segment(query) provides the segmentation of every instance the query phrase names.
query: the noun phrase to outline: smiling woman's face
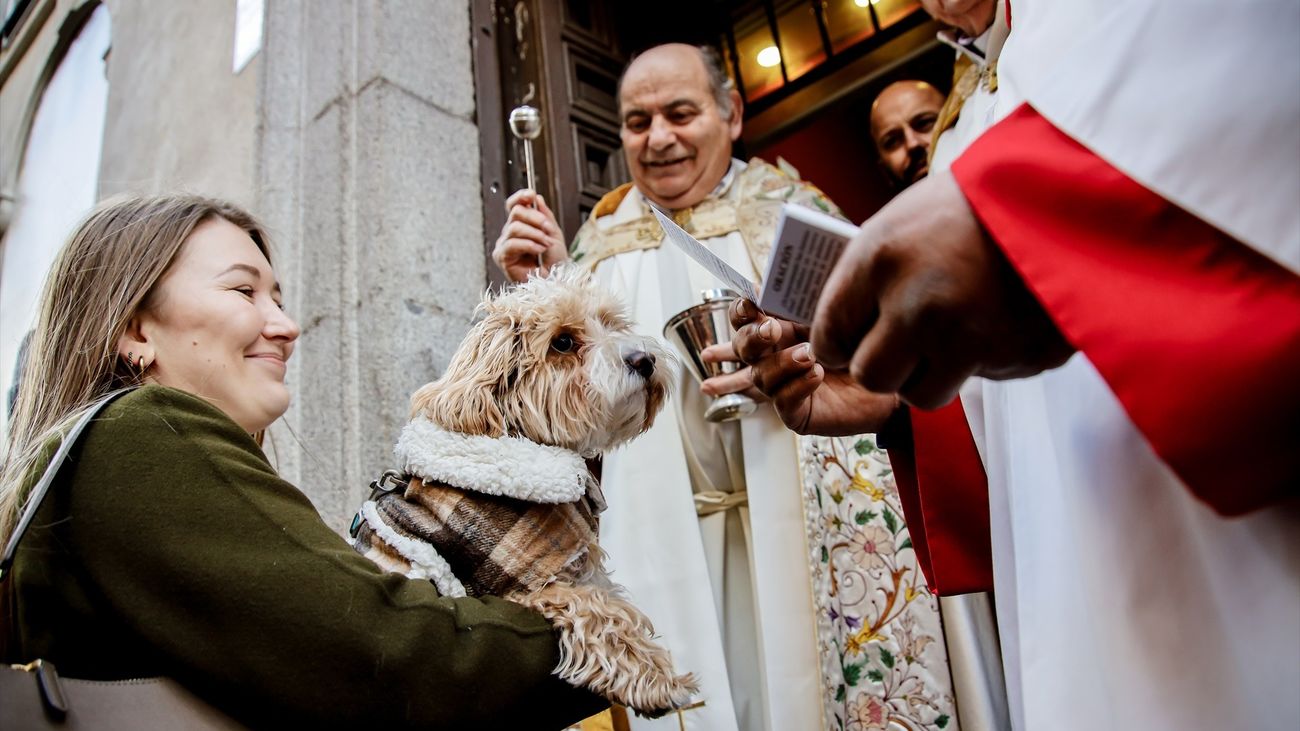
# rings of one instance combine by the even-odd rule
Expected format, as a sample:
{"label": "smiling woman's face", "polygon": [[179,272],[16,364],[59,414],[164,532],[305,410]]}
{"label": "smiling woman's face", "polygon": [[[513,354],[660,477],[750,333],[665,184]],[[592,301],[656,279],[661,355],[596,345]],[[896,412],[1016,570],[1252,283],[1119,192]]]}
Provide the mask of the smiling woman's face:
{"label": "smiling woman's face", "polygon": [[137,315],[135,328],[152,358],[147,381],[193,393],[213,403],[249,433],[263,430],[288,409],[289,394],[284,382],[286,366],[300,329],[281,309],[279,288],[268,260],[245,231],[223,219],[214,219],[197,226],[182,246],[173,265],[160,282],[149,307]]}

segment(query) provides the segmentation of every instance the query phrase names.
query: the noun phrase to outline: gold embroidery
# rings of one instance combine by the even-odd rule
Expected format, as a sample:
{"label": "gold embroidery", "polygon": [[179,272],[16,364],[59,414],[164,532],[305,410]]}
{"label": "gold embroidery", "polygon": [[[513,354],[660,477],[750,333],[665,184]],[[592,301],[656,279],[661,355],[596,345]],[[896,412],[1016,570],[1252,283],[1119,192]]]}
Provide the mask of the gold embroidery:
{"label": "gold embroidery", "polygon": [[941,109],[935,124],[928,156],[931,163],[938,145],[938,141],[942,134],[955,125],[959,119],[964,104],[977,88],[981,88],[990,93],[996,92],[998,87],[996,60],[982,66],[978,65],[965,55],[960,55],[954,65],[954,81],[952,90]]}
{"label": "gold embroidery", "polygon": [[981,83],[985,90],[991,93],[996,92],[998,87],[997,65],[995,60],[994,62],[986,66],[981,74]]}
{"label": "gold embroidery", "polygon": [[[800,203],[836,215],[840,214],[816,188],[800,181],[791,180],[783,171],[755,157],[734,179],[731,186],[722,196],[708,199],[689,209],[674,212],[674,220],[697,239],[705,240],[740,232],[755,271],[762,272],[772,243],[781,206],[787,202]],[[639,217],[602,230],[595,223],[622,204],[632,186],[628,184],[605,195],[579,231],[574,243],[574,259],[592,270],[604,259],[628,252],[658,248],[663,240],[662,231],[645,203],[641,202],[642,213]]]}
{"label": "gold embroidery", "polygon": [[633,184],[629,182],[617,187],[606,194],[598,201],[592,212],[592,216],[596,218],[602,217],[613,213],[619,206],[633,187]]}
{"label": "gold embroidery", "polygon": [[936,120],[928,156],[931,162],[938,145],[938,141],[944,132],[955,125],[960,116],[961,110],[966,100],[975,89],[979,78],[979,69],[969,57],[960,54],[954,63],[953,82],[952,90],[945,101]]}
{"label": "gold embroidery", "polygon": [[693,217],[693,208],[685,208],[673,212],[673,220],[685,230],[698,238],[692,221]]}

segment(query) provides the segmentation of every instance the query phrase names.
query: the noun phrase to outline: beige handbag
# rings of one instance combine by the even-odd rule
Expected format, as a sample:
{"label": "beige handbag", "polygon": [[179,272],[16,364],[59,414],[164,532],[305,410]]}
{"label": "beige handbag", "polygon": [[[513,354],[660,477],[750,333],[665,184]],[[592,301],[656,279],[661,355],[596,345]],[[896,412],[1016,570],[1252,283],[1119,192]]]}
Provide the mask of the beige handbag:
{"label": "beige handbag", "polygon": [[[89,729],[116,731],[162,729],[182,731],[227,731],[244,728],[170,679],[160,678],[102,681],[61,678],[51,662],[38,659],[25,665],[0,666],[0,729]],[[91,407],[70,429],[39,482],[33,488],[22,515],[0,559],[0,581],[4,580],[13,561],[17,546],[47,493],[67,454],[89,422],[110,402],[126,391],[119,391],[105,397]]]}
{"label": "beige handbag", "polygon": [[168,678],[154,678],[111,681],[98,681],[60,678],[51,663],[39,660],[27,665],[13,665],[0,670],[0,729],[90,729],[109,731],[146,730],[155,729],[171,731],[235,731],[245,728]]}

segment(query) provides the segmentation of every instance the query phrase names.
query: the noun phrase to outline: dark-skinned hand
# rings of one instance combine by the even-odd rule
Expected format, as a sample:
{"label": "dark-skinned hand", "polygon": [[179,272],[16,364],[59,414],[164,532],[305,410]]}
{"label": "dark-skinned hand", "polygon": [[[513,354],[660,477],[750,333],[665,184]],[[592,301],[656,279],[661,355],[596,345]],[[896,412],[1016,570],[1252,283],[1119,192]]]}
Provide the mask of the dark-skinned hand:
{"label": "dark-skinned hand", "polygon": [[568,260],[567,245],[556,218],[543,197],[528,189],[522,189],[512,194],[506,201],[508,217],[492,253],[492,258],[512,282],[524,282],[531,272],[539,269],[542,276],[547,274],[552,265]]}
{"label": "dark-skinned hand", "polygon": [[839,259],[820,297],[811,333],[814,353],[828,367],[848,367],[852,377],[872,392],[899,393],[906,402],[931,410],[951,402],[964,380],[972,375],[1001,380],[1029,376],[1063,364],[1074,351],[983,229],[950,172],[931,175],[900,194],[863,225]]}
{"label": "dark-skinned hand", "polygon": [[[716,397],[732,393],[740,393],[760,403],[764,403],[770,400],[768,396],[755,387],[752,369],[746,366],[733,372],[711,377],[701,382],[700,391],[706,395]],[[701,351],[701,359],[705,362],[727,362],[742,363],[729,342],[710,346]]]}
{"label": "dark-skinned hand", "polygon": [[899,404],[896,396],[872,393],[862,388],[843,371],[827,370],[813,358],[806,327],[760,313],[752,303],[742,299],[732,303],[729,315],[737,333],[731,342],[712,346],[702,353],[702,358],[709,361],[740,360],[751,365],[746,370],[706,380],[700,389],[709,396],[741,390],[757,392],[772,402],[784,424],[796,433],[841,436],[878,431]]}

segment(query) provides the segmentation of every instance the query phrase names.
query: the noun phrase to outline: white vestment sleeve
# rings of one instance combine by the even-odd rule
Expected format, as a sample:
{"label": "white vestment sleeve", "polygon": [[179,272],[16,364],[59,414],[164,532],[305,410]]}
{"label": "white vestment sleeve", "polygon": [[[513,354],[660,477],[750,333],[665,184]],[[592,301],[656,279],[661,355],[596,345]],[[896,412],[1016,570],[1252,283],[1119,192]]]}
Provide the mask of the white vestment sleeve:
{"label": "white vestment sleeve", "polygon": [[1139,183],[1292,270],[1300,271],[1300,62],[1300,4],[1292,0],[1240,0],[1236,2],[1131,0],[1121,3],[1068,3],[1028,0],[1013,3],[1012,33],[1001,55],[1000,92],[1029,102],[1043,117]]}

